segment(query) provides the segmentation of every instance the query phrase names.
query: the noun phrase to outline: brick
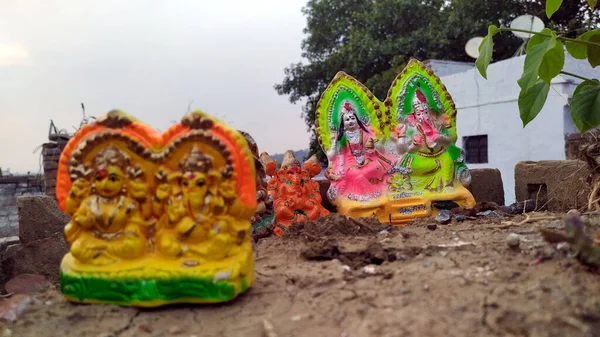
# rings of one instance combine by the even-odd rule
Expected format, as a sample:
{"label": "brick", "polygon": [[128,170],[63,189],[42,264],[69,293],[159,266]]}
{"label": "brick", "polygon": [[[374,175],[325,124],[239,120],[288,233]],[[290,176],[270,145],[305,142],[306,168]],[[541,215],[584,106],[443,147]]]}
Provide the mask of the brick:
{"label": "brick", "polygon": [[44,170],[55,169],[59,168],[58,167],[58,163],[56,162],[44,162]]}
{"label": "brick", "polygon": [[57,233],[49,237],[31,242],[27,244],[12,245],[7,248],[2,258],[1,265],[2,272],[0,275],[0,283],[3,284],[17,275],[24,274],[37,274],[45,276],[52,283],[58,283],[59,272],[59,268],[62,258],[69,250],[66,242],[62,233]]}
{"label": "brick", "polygon": [[533,161],[519,162],[515,167],[515,192],[517,201],[522,201],[530,199],[537,200],[537,209],[546,209],[553,212],[563,212],[573,209],[586,209],[587,201],[590,192],[590,188],[587,181],[590,172],[586,163],[578,160],[562,160],[558,161]]}
{"label": "brick", "polygon": [[53,186],[52,188],[47,188],[46,191],[46,195],[51,197],[54,198],[56,197],[56,190]]}
{"label": "brick", "polygon": [[18,198],[19,225],[19,236],[22,243],[25,244],[59,233],[62,235],[65,226],[71,220],[58,207],[54,198],[44,195],[43,196],[27,197],[22,197]]}
{"label": "brick", "polygon": [[32,294],[42,292],[48,289],[52,286],[44,276],[35,274],[21,274],[14,277],[6,283],[5,288],[6,292],[12,294]]}
{"label": "brick", "polygon": [[60,156],[62,152],[63,149],[58,147],[45,147],[42,152],[43,156]]}
{"label": "brick", "polygon": [[468,189],[473,195],[477,202],[493,202],[499,205],[504,205],[505,201],[503,182],[500,171],[498,169],[490,168],[484,168],[480,169],[470,169],[472,179]]}

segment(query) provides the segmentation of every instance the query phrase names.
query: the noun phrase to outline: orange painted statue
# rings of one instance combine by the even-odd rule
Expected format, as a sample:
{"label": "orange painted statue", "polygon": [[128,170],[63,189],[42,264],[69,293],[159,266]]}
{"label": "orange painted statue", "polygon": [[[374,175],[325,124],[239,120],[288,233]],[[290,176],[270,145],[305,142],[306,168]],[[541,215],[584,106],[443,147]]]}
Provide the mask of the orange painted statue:
{"label": "orange painted statue", "polygon": [[309,220],[313,220],[330,213],[322,205],[319,183],[311,179],[320,173],[322,169],[315,156],[306,161],[303,169],[300,163],[295,157],[292,151],[287,151],[284,156],[280,169],[277,169],[277,162],[264,152],[261,154],[261,158],[266,168],[266,174],[272,177],[268,181],[268,194],[273,197],[275,213],[275,225],[274,234],[279,237],[288,229],[291,224],[298,222],[305,222]]}
{"label": "orange painted statue", "polygon": [[78,130],[65,147],[59,162],[56,193],[59,206],[71,219],[64,232],[69,249],[60,266],[60,289],[69,301],[80,303],[111,303],[128,306],[153,307],[177,303],[211,303],[229,301],[247,290],[254,283],[254,264],[251,239],[252,219],[257,209],[256,159],[243,135],[215,118],[197,110],[187,114],[178,122],[162,133],[117,109]]}

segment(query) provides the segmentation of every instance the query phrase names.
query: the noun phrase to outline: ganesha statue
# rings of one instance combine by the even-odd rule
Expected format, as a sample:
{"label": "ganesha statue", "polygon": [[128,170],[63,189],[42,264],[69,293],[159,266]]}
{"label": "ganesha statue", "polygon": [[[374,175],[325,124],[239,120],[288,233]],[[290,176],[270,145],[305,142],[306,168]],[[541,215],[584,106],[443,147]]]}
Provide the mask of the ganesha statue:
{"label": "ganesha statue", "polygon": [[203,303],[229,301],[247,289],[254,283],[254,264],[250,239],[251,219],[256,209],[255,163],[245,138],[238,132],[200,111],[192,112],[162,134],[119,111],[112,111],[94,123],[82,127],[67,144],[60,158],[57,181],[57,197],[60,208],[72,218],[65,228],[65,237],[70,249],[61,263],[60,272],[61,290],[68,300],[81,303],[108,303],[144,307],[152,307],[175,303]]}
{"label": "ganesha statue", "polygon": [[321,146],[326,154],[329,162],[325,175],[331,182],[327,195],[331,202],[336,204],[339,212],[351,216],[376,216],[384,223],[405,224],[417,217],[431,216],[440,211],[434,206],[439,202],[454,201],[460,206],[471,207],[476,202],[466,187],[470,182],[470,173],[464,162],[464,152],[454,145],[456,141],[456,109],[449,93],[436,75],[421,63],[413,59],[395,80],[385,100],[381,102],[365,87],[356,80],[343,72],[338,73],[322,96],[317,109],[316,128]]}
{"label": "ganesha statue", "polygon": [[268,192],[273,201],[275,213],[275,227],[273,233],[277,236],[281,236],[294,223],[313,220],[330,213],[322,205],[319,183],[311,178],[319,174],[322,170],[321,166],[315,156],[308,159],[304,164],[304,169],[295,157],[292,151],[287,151],[284,155],[280,168],[277,170],[277,162],[264,151],[261,155],[261,159],[265,166],[267,175],[271,177],[267,183]]}

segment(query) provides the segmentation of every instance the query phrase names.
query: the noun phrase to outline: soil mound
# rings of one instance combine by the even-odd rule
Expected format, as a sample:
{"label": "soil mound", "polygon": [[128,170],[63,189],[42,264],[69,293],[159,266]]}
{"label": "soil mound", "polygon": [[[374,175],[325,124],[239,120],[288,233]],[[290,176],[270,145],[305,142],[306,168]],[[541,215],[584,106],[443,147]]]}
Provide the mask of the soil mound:
{"label": "soil mound", "polygon": [[391,230],[391,225],[382,225],[378,219],[374,217],[364,218],[350,218],[340,214],[333,213],[323,217],[319,217],[316,221],[311,221],[303,223],[295,223],[285,232],[284,237],[288,237],[325,238],[331,238],[347,236],[373,236],[383,230]]}

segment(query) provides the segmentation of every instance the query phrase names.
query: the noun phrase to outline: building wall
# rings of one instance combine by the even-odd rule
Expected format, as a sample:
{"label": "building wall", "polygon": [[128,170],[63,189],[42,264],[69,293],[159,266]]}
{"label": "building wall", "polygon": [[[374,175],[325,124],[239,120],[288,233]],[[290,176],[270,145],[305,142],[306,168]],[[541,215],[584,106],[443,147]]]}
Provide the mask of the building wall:
{"label": "building wall", "polygon": [[518,161],[535,160],[565,160],[565,149],[564,134],[565,130],[564,107],[575,86],[561,78],[557,78],[543,109],[535,120],[523,128],[517,101],[520,89],[517,82],[522,72],[524,56],[492,64],[488,70],[488,80],[483,79],[475,69],[441,78],[452,95],[458,110],[457,119],[458,146],[462,147],[462,136],[488,135],[488,164],[467,164],[471,168],[499,168],[503,179],[506,204],[515,202],[514,175],[514,168]]}
{"label": "building wall", "polygon": [[19,223],[17,203],[17,198],[21,196],[28,196],[43,195],[43,188],[40,184],[36,184],[33,182],[34,178],[28,180],[28,177],[14,177],[19,182],[6,182],[10,177],[0,178],[0,237],[17,236],[19,235]]}

